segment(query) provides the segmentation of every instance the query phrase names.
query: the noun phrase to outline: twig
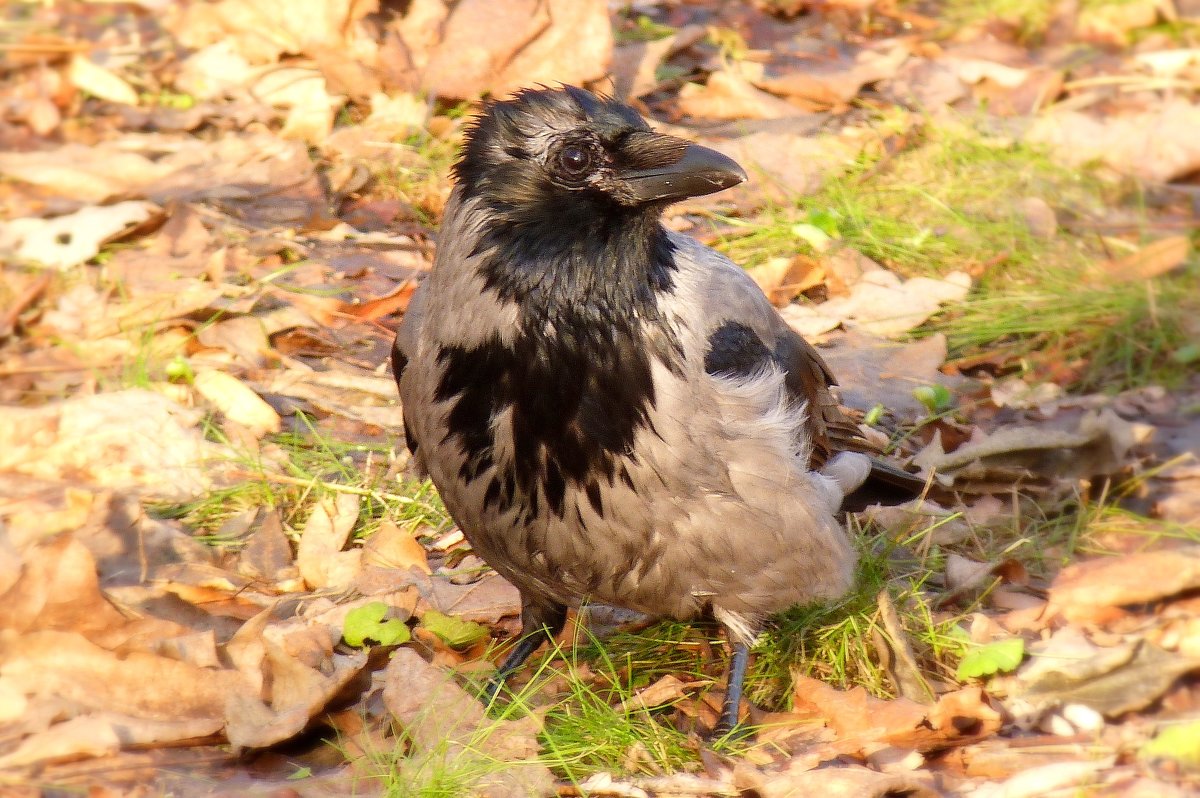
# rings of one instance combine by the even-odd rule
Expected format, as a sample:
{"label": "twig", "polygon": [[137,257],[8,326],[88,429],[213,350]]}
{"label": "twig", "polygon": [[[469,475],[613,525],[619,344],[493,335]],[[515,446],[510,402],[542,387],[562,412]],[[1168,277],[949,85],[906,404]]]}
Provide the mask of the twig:
{"label": "twig", "polygon": [[0,338],[6,337],[11,334],[21,313],[28,307],[33,304],[51,283],[51,275],[47,273],[35,279],[16,297],[11,306],[0,315]]}

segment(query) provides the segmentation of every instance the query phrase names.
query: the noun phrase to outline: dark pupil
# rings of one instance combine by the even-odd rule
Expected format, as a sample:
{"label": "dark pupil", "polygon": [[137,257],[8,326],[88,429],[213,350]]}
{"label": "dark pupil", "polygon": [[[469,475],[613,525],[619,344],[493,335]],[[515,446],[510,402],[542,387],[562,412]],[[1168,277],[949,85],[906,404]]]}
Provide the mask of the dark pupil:
{"label": "dark pupil", "polygon": [[588,166],[589,158],[588,154],[582,149],[576,146],[568,146],[562,152],[560,158],[561,163],[564,169],[572,173],[577,173],[581,172]]}

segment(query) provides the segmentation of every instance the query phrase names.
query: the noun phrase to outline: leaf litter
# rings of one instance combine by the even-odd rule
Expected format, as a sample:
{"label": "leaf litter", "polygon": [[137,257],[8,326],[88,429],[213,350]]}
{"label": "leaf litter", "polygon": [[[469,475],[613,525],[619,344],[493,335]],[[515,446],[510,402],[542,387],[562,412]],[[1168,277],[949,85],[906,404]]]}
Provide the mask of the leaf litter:
{"label": "leaf litter", "polygon": [[[787,247],[750,271],[794,325],[820,345],[865,433],[931,478],[929,496],[906,507],[873,509],[859,519],[887,545],[890,574],[866,633],[886,678],[883,689],[832,683],[793,666],[781,704],[751,710],[757,741],[717,751],[702,739],[718,689],[703,673],[672,672],[622,694],[598,664],[530,680],[514,702],[485,710],[475,692],[501,654],[488,640],[518,632],[517,591],[487,569],[406,473],[399,413],[386,363],[391,334],[430,260],[467,101],[538,82],[600,83],[652,114],[662,128],[711,144],[744,164],[754,179],[735,191],[673,209],[669,224],[712,241],[844,180],[864,182],[922,139],[923,125],[975,115],[995,148],[1032,144],[1080,173],[1104,169],[1149,198],[1148,235],[1129,237],[1118,214],[1099,221],[1052,192],[1011,197],[1026,235],[1053,245],[1081,229],[1104,230],[1088,280],[1147,287],[1194,278],[1196,51],[1154,28],[1161,4],[1085,3],[1050,17],[980,19],[886,3],[641,5],[617,12],[601,2],[495,4],[418,0],[398,8],[327,0],[227,0],[148,7],[53,4],[26,8],[0,55],[0,259],[0,727],[4,786],[33,796],[42,784],[134,795],[148,783],[183,794],[420,792],[448,778],[477,795],[888,795],[1185,794],[1196,787],[1195,725],[1200,648],[1197,559],[1197,384],[1085,395],[1014,366],[1002,333],[993,352],[955,360],[934,325],[986,290],[998,266],[961,259],[937,274],[912,273],[866,238],[843,240],[854,220],[819,208],[786,220]],[[548,752],[555,732],[546,712],[584,689],[627,716],[686,733],[693,760],[646,774],[643,741],[624,751],[625,769],[599,767],[571,779]],[[1084,524],[1064,542],[1051,534],[1065,506]],[[1188,4],[1173,4],[1163,18],[1187,31],[1198,22]],[[957,234],[942,226],[917,232],[916,248]]]}

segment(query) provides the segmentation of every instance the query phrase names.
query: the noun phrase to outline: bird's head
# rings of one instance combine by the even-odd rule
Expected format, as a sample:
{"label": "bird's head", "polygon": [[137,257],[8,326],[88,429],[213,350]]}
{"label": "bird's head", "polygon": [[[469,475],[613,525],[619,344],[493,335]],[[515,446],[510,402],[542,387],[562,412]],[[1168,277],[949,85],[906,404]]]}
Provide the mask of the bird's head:
{"label": "bird's head", "polygon": [[508,100],[490,103],[469,130],[463,154],[454,171],[464,195],[479,198],[512,221],[548,214],[552,217],[577,212],[608,216],[651,215],[656,219],[663,207],[677,200],[712,193],[743,182],[747,175],[737,163],[716,151],[673,136],[654,132],[635,110],[616,101],[570,86],[559,89],[523,90]]}

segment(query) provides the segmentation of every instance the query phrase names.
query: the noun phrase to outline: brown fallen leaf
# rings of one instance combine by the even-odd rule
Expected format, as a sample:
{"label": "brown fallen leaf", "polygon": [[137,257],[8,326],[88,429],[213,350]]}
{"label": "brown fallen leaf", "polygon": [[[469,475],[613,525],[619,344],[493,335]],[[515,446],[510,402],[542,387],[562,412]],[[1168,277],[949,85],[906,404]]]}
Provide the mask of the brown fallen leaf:
{"label": "brown fallen leaf", "polygon": [[310,667],[266,638],[265,643],[265,661],[271,675],[269,702],[264,702],[246,689],[230,691],[224,703],[225,733],[230,744],[239,748],[262,748],[291,738],[302,731],[309,723],[366,665],[368,652],[358,651],[348,654],[332,654],[320,669]]}
{"label": "brown fallen leaf", "polygon": [[1005,692],[1005,707],[1025,725],[1035,723],[1050,711],[1075,704],[1081,704],[1111,718],[1144,708],[1162,696],[1181,675],[1200,670],[1200,661],[1164,650],[1144,640],[1101,646],[1088,639],[1078,628],[1069,626],[1058,630],[1047,640],[1035,642],[1028,647],[1029,658],[1014,675],[993,681],[994,688]]}
{"label": "brown fallen leaf", "polygon": [[1060,616],[1072,623],[1086,623],[1100,621],[1112,616],[1109,609],[1158,601],[1200,588],[1200,546],[1193,545],[1178,549],[1131,553],[1117,557],[1097,559],[1071,564],[1061,570],[1050,587],[1048,614]]}
{"label": "brown fallen leaf", "polygon": [[612,33],[605,3],[600,0],[525,0],[501,5],[483,0],[464,0],[454,5],[445,23],[443,37],[430,56],[422,78],[422,87],[438,96],[461,99],[476,97],[486,92],[502,97],[521,87],[543,83],[563,83],[579,85],[603,77],[611,59]]}
{"label": "brown fallen leaf", "polygon": [[204,439],[198,427],[200,414],[154,392],[141,389],[128,390],[75,398],[34,408],[6,407],[0,415],[0,471],[8,470],[50,480],[68,477],[79,482],[114,488],[129,489],[170,500],[187,501],[208,489],[215,475],[203,464],[225,459],[225,449]]}
{"label": "brown fallen leaf", "polygon": [[1146,280],[1165,274],[1184,264],[1190,253],[1191,247],[1188,237],[1180,235],[1157,240],[1143,247],[1136,252],[1118,260],[1102,263],[1101,267],[1109,276],[1120,282],[1128,282]]}
{"label": "brown fallen leaf", "polygon": [[1083,112],[1070,110],[1056,111],[1035,117],[1026,135],[1029,141],[1047,146],[1068,164],[1079,166],[1092,161],[1101,161],[1119,172],[1136,176],[1155,183],[1165,183],[1200,169],[1200,138],[1194,134],[1200,126],[1200,106],[1179,97],[1151,106],[1148,110],[1100,117]]}
{"label": "brown fallen leaf", "polygon": [[415,750],[402,765],[401,780],[409,783],[412,793],[436,771],[439,762],[454,761],[457,767],[474,758],[511,761],[514,766],[498,770],[481,767],[479,781],[472,785],[471,793],[502,798],[548,794],[553,792],[553,776],[545,766],[532,763],[539,750],[537,736],[541,723],[533,714],[518,720],[488,720],[482,704],[456,684],[452,672],[430,665],[411,647],[402,647],[395,652],[385,674],[383,697],[386,707],[403,727]]}
{"label": "brown fallen leaf", "polygon": [[841,746],[869,747],[881,743],[924,752],[939,750],[976,741],[996,732],[1001,726],[1001,715],[990,703],[980,688],[968,688],[941,696],[931,708],[905,698],[886,700],[873,697],[860,686],[844,692],[815,679],[794,673],[793,702],[797,719],[823,718]]}
{"label": "brown fallen leaf", "polygon": [[679,92],[679,107],[681,112],[692,117],[727,120],[746,119],[774,119],[798,115],[801,109],[754,86],[742,76],[723,70],[711,74],[705,86],[689,82]]}
{"label": "brown fallen leaf", "polygon": [[279,432],[281,426],[281,419],[277,412],[246,384],[226,372],[213,369],[201,369],[196,372],[193,381],[194,389],[227,418],[244,427],[257,437]]}
{"label": "brown fallen leaf", "polygon": [[112,71],[101,66],[82,54],[76,53],[71,57],[66,74],[69,81],[79,89],[109,102],[138,106],[139,100],[138,94],[130,84]]}
{"label": "brown fallen leaf", "polygon": [[362,559],[364,566],[377,566],[404,570],[413,567],[427,574],[432,573],[428,560],[428,553],[416,538],[412,529],[401,529],[391,518],[385,518],[364,545]]}
{"label": "brown fallen leaf", "polygon": [[746,766],[734,767],[733,784],[741,794],[751,794],[765,798],[787,798],[818,795],[828,798],[886,798],[903,794],[909,798],[936,798],[940,795],[931,777],[913,774],[882,773],[866,767],[849,765],[812,770],[790,767],[791,760],[776,772],[763,772]]}
{"label": "brown fallen leaf", "polygon": [[819,261],[804,255],[797,255],[789,259],[780,257],[772,258],[765,263],[746,270],[777,307],[784,307],[799,294],[824,282],[825,270]]}
{"label": "brown fallen leaf", "polygon": [[301,534],[297,550],[296,564],[309,588],[344,587],[351,584],[362,568],[362,549],[343,550],[358,520],[361,498],[354,494],[341,493],[331,499],[317,502]]}

